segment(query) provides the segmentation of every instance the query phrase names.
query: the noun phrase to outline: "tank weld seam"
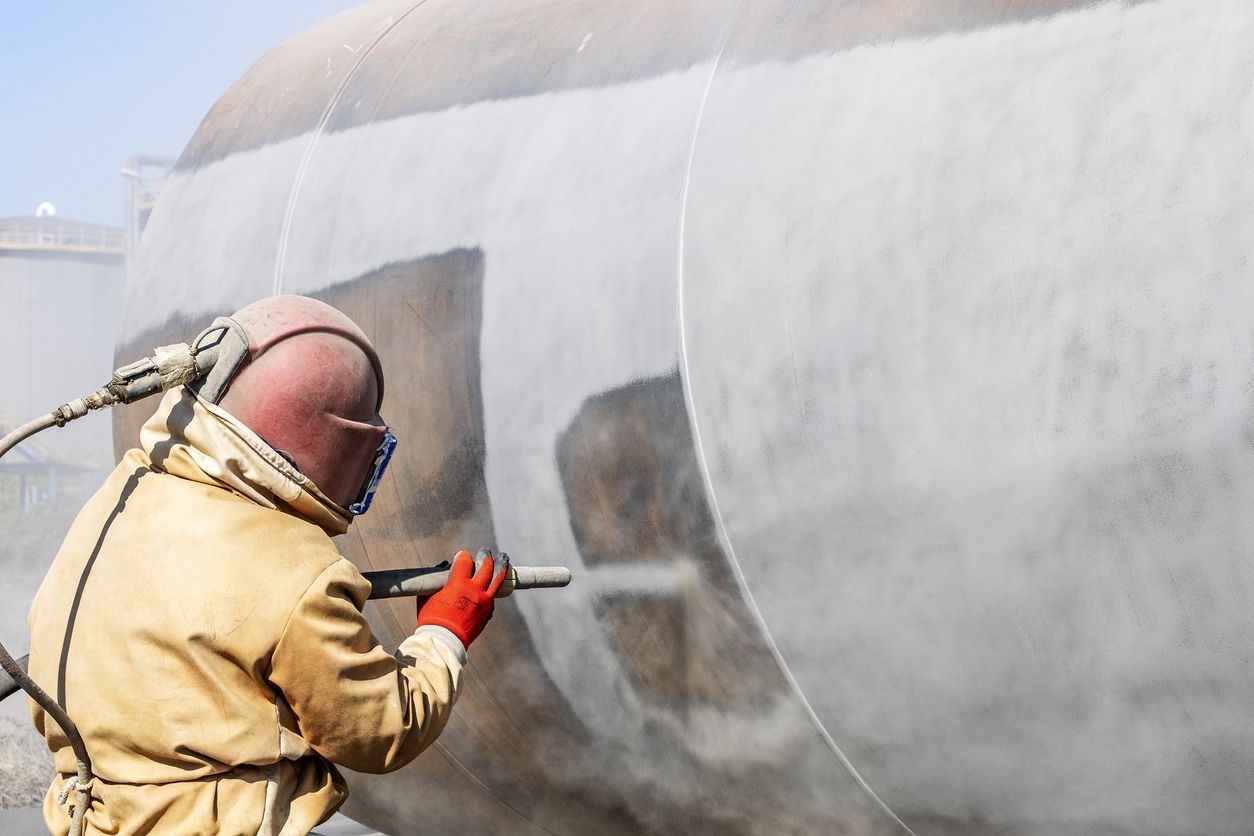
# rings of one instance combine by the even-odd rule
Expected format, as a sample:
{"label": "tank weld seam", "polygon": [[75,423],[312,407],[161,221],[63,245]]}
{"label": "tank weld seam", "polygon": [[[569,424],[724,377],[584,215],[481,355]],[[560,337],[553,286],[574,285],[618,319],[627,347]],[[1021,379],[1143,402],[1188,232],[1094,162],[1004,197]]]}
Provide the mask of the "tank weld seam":
{"label": "tank weld seam", "polygon": [[419,0],[384,28],[372,42],[363,50],[341,81],[325,108],[304,151],[290,190],[278,243],[272,289],[272,295],[281,295],[287,253],[297,200],[319,139],[324,132],[330,118],[352,79],[376,47],[413,12],[427,1]]}
{"label": "tank weld seam", "polygon": [[686,223],[695,154],[709,96],[732,32],[744,6],[742,0],[731,17],[707,79],[697,110],[685,170],[679,210],[676,259],[677,307],[682,386],[697,458],[707,497],[740,592],[764,636],[771,654],[789,686],[825,743],[848,774],[884,814],[910,836],[917,836],[877,794],[838,745],[812,706],[784,657],[748,585],[747,579],[737,556],[718,502],[705,453],[693,395],[684,316],[684,266]]}
{"label": "tank weld seam", "polygon": [[439,751],[460,771],[485,793],[488,797],[500,804],[523,820],[550,836],[557,836],[557,834],[530,818],[507,801],[499,796],[485,783],[481,780],[449,750],[448,746],[442,741],[437,739],[434,743],[434,747]]}

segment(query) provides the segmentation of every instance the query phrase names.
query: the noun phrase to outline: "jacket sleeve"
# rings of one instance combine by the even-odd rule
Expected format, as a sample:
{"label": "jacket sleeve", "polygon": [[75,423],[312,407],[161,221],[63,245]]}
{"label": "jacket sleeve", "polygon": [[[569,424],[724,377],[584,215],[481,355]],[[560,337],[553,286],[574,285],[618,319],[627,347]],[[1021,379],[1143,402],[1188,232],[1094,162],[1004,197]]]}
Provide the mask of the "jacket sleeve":
{"label": "jacket sleeve", "polygon": [[272,656],[269,681],[278,688],[295,715],[300,734],[314,750],[332,762],[360,772],[375,773],[392,771],[407,764],[439,736],[459,692],[465,649],[454,635],[438,628],[422,628],[402,643],[395,658],[387,653],[375,639],[361,611],[369,592],[369,584],[347,560],[338,560],[321,573],[297,603]]}

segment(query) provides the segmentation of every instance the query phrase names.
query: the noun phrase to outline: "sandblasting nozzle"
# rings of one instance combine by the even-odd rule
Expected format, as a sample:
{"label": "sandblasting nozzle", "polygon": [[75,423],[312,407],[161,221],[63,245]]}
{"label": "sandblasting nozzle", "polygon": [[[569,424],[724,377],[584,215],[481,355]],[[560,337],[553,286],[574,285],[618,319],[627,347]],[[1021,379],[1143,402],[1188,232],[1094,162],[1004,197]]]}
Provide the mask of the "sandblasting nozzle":
{"label": "sandblasting nozzle", "polygon": [[[378,599],[430,595],[442,589],[448,580],[450,567],[446,562],[435,567],[376,571],[362,573],[371,584],[370,600]],[[507,568],[507,575],[497,594],[497,598],[506,597],[517,589],[550,588],[566,587],[571,581],[572,577],[570,570],[564,567],[537,567],[517,566],[510,564]]]}

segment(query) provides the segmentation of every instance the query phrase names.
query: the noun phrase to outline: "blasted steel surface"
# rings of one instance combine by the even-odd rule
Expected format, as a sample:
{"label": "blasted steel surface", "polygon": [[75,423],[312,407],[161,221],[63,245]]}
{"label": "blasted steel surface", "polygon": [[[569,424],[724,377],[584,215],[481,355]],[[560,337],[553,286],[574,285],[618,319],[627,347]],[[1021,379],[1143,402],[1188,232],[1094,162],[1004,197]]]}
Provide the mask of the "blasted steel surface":
{"label": "blasted steel surface", "polygon": [[[376,341],[389,383],[385,415],[402,441],[371,514],[355,523],[342,548],[363,570],[436,565],[460,548],[503,547],[520,563],[570,566],[572,586],[511,597],[473,650],[464,694],[442,739],[411,766],[391,776],[353,776],[349,815],[383,831],[553,833],[1247,834],[1254,816],[1254,608],[1254,326],[1254,7],[1245,0],[754,2],[383,2],[348,11],[269,52],[210,112],[170,178],[147,228],[129,290],[119,360],[195,334],[213,318],[273,292],[311,293],[343,309]],[[369,605],[377,635],[394,646],[413,628],[412,600]],[[132,445],[144,406],[117,418],[117,449]]]}

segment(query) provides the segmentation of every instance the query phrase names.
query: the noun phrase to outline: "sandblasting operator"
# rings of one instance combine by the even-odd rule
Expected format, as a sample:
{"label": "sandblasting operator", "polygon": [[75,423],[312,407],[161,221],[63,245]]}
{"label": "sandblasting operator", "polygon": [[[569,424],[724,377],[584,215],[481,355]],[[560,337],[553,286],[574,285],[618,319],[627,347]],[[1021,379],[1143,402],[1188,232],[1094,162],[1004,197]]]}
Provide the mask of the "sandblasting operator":
{"label": "sandblasting operator", "polygon": [[[249,336],[249,355],[216,405],[185,386],[169,391],[132,449],[77,517],[31,607],[30,672],[73,716],[91,754],[95,776],[85,823],[86,833],[306,833],[339,808],[348,790],[335,765],[370,773],[391,771],[408,763],[440,734],[457,697],[467,648],[487,623],[503,574],[488,560],[474,576],[469,553],[457,554],[449,584],[420,605],[417,628],[392,657],[380,647],[361,612],[371,586],[331,543],[368,505],[395,440],[379,415],[384,382],[377,353],[361,329],[336,309],[307,297],[285,296],[261,300],[232,315]],[[35,705],[32,718],[53,752],[57,775],[42,805],[51,832],[67,833],[76,761],[61,730]]]}

